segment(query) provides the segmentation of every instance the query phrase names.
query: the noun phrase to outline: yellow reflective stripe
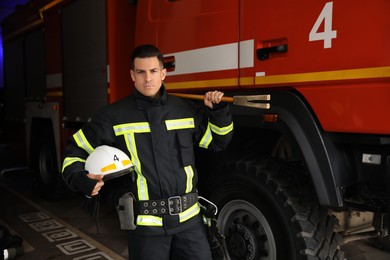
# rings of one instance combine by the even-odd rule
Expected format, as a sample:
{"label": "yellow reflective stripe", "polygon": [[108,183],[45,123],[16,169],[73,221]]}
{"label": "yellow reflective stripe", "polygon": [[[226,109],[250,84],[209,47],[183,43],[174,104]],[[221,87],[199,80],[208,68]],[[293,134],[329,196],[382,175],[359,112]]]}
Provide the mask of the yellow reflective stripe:
{"label": "yellow reflective stripe", "polygon": [[85,163],[85,159],[84,159],[77,157],[66,157],[63,162],[62,172],[63,172],[65,168],[72,164],[76,162],[81,162]]}
{"label": "yellow reflective stripe", "polygon": [[161,217],[154,216],[150,215],[138,215],[137,217],[137,221],[136,221],[138,226],[163,226],[163,221]]}
{"label": "yellow reflective stripe", "polygon": [[94,149],[90,144],[86,138],[81,128],[80,130],[76,132],[73,136],[74,139],[79,147],[83,149],[89,154],[91,154],[94,150]]}
{"label": "yellow reflective stripe", "polygon": [[108,165],[102,168],[101,167],[101,172],[104,172],[117,169],[116,164],[114,163],[109,165]]}
{"label": "yellow reflective stripe", "polygon": [[208,147],[212,140],[213,139],[210,127],[210,124],[208,124],[207,128],[201,140],[200,141],[199,146],[203,148],[208,148]]}
{"label": "yellow reflective stripe", "polygon": [[225,127],[219,127],[209,122],[207,126],[207,128],[202,138],[199,143],[199,146],[203,148],[208,148],[209,144],[211,143],[213,139],[212,132],[219,135],[226,135],[232,131],[233,129],[233,122],[229,125]]}
{"label": "yellow reflective stripe", "polygon": [[[159,217],[151,215],[138,215],[137,220],[137,225],[142,226],[163,226],[163,221],[162,217]],[[200,208],[197,202],[194,205],[185,211],[179,214],[179,223],[184,222],[195,216],[200,213]]]}
{"label": "yellow reflective stripe", "polygon": [[219,127],[209,122],[210,127],[212,131],[213,132],[219,135],[225,135],[232,131],[233,129],[233,124],[232,122],[229,126],[223,127]]}
{"label": "yellow reflective stripe", "polygon": [[185,211],[179,214],[179,220],[180,222],[184,222],[198,214],[200,211],[200,207],[197,202],[194,205]]}
{"label": "yellow reflective stripe", "polygon": [[191,165],[184,167],[184,169],[186,173],[187,177],[186,186],[186,193],[188,193],[192,191],[193,187],[192,181],[193,179],[194,173],[193,169]]}
{"label": "yellow reflective stripe", "polygon": [[137,180],[138,194],[139,200],[149,200],[149,198],[147,182],[146,178],[140,173],[137,172],[138,176]]}
{"label": "yellow reflective stripe", "polygon": [[150,132],[150,126],[148,122],[140,122],[136,123],[131,123],[116,125],[115,124],[114,129],[116,136],[122,135],[130,133],[146,133]]}
{"label": "yellow reflective stripe", "polygon": [[130,133],[125,135],[125,140],[127,148],[129,151],[131,156],[131,160],[132,160],[135,167],[138,172],[141,172],[141,163],[139,159],[135,141],[135,137],[134,133]]}
{"label": "yellow reflective stripe", "polygon": [[126,144],[131,156],[131,160],[132,160],[138,177],[137,178],[137,188],[138,196],[139,200],[149,200],[149,198],[147,182],[146,178],[143,176],[142,171],[141,163],[138,156],[137,147],[136,149],[135,134],[133,133],[128,133],[125,138]]}
{"label": "yellow reflective stripe", "polygon": [[114,130],[117,137],[118,136],[123,135],[126,143],[127,148],[130,153],[131,157],[131,161],[133,162],[135,170],[137,174],[137,191],[139,200],[149,200],[148,187],[146,178],[143,176],[141,163],[139,159],[136,144],[135,137],[135,133],[150,133],[150,127],[148,122],[139,122],[137,123],[130,123],[118,125],[114,126]]}
{"label": "yellow reflective stripe", "polygon": [[194,118],[184,118],[180,119],[176,119],[166,120],[165,123],[168,131],[169,130],[175,130],[186,129],[195,128]]}

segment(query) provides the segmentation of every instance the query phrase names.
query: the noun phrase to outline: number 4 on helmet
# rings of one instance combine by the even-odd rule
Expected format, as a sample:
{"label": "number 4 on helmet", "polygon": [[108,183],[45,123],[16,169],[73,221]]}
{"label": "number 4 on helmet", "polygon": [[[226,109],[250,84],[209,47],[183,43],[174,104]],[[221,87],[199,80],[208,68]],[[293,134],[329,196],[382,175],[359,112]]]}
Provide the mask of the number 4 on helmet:
{"label": "number 4 on helmet", "polygon": [[103,145],[96,148],[88,157],[85,164],[85,169],[91,174],[102,174],[104,181],[126,175],[134,170],[134,166],[129,157],[122,151],[114,147]]}

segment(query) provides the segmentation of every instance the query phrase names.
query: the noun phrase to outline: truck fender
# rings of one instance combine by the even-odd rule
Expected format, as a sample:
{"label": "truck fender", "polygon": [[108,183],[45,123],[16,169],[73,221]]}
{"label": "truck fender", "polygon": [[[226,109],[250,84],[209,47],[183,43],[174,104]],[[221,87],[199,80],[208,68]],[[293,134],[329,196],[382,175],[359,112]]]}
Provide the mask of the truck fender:
{"label": "truck fender", "polygon": [[[270,109],[266,110],[256,110],[252,108],[233,106],[232,111],[234,118],[242,118],[242,115],[252,119],[246,120],[246,125],[258,122],[258,120],[252,120],[255,116],[257,118],[263,114],[276,114],[278,119],[277,123],[265,123],[261,126],[265,128],[270,128],[282,133],[295,142],[298,146],[304,161],[311,176],[319,201],[321,205],[337,207],[343,206],[342,189],[350,180],[346,179],[350,176],[346,156],[331,140],[331,133],[326,133],[321,127],[314,113],[301,95],[293,91],[284,90],[282,91],[272,91],[267,93],[271,94]],[[241,124],[237,121],[236,126]]]}
{"label": "truck fender", "polygon": [[329,134],[323,131],[318,121],[315,117],[313,112],[305,102],[303,98],[296,93],[289,91],[285,91],[272,94],[272,104],[269,112],[278,114],[278,118],[284,122],[288,130],[295,139],[299,146],[311,176],[321,205],[334,206],[343,206],[341,190],[342,185],[346,181],[343,176],[349,176],[345,156],[336,146],[331,140]]}

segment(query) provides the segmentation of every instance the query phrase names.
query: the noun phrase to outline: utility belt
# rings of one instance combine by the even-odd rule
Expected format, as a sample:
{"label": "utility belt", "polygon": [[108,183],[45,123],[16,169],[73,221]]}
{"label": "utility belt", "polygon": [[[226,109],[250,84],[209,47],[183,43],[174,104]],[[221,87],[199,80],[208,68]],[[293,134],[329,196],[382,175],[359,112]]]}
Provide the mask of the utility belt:
{"label": "utility belt", "polygon": [[198,202],[198,193],[189,193],[181,196],[173,196],[166,199],[155,200],[139,201],[138,205],[139,209],[139,214],[144,215],[167,215],[165,214],[173,215],[177,215],[188,209]]}
{"label": "utility belt", "polygon": [[166,215],[178,215],[183,212],[195,205],[198,201],[198,193],[191,193],[185,194],[181,196],[173,196],[166,199],[154,200],[140,201],[136,201],[132,193],[129,192],[124,194],[119,200],[119,204],[117,206],[117,211],[120,221],[121,229],[128,230],[134,230],[136,227],[136,223],[135,225],[137,215],[153,215],[157,216]]}

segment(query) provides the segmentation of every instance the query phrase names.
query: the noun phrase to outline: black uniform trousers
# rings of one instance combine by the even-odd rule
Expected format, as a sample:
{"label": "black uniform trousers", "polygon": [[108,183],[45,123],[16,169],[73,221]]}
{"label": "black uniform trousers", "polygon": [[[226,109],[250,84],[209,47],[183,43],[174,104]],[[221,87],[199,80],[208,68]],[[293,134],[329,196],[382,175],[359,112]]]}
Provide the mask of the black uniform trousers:
{"label": "black uniform trousers", "polygon": [[[147,235],[129,231],[128,247],[129,249],[129,259],[132,260],[212,260],[210,246],[208,241],[204,224],[200,221],[199,221],[187,228],[172,235]],[[199,216],[195,216],[197,219]]]}

